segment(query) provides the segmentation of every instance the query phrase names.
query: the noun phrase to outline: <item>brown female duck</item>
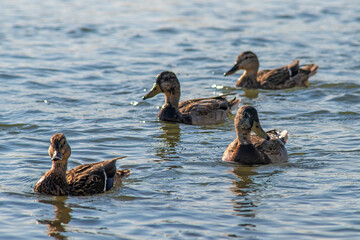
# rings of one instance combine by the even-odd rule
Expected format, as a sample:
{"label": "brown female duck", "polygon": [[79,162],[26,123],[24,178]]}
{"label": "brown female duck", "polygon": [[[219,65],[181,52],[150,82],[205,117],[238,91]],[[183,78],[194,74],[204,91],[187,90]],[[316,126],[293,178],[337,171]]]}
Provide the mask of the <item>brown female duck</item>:
{"label": "brown female duck", "polygon": [[235,98],[229,101],[226,99],[225,95],[215,97],[201,98],[183,101],[179,103],[180,95],[180,84],[175,74],[169,71],[166,71],[159,74],[156,78],[156,82],[150,92],[143,97],[144,100],[155,96],[160,93],[165,93],[165,103],[162,107],[158,115],[158,118],[163,121],[179,122],[182,123],[199,125],[212,124],[217,124],[223,122],[231,112],[231,111],[237,107],[240,101]]}
{"label": "brown female duck", "polygon": [[242,53],[238,56],[234,66],[230,70],[223,75],[227,76],[233,74],[237,71],[241,69],[246,70],[243,74],[237,81],[235,85],[237,87],[250,88],[273,89],[283,89],[295,87],[297,86],[302,87],[307,87],[309,78],[317,73],[318,66],[313,64],[306,65],[301,68],[299,66],[299,60],[296,60],[290,64],[286,66],[279,68],[271,70],[263,70],[258,72],[259,66],[259,62],[257,57],[252,51],[247,51]]}
{"label": "brown female duck", "polygon": [[116,161],[122,157],[106,161],[80,165],[71,170],[67,171],[68,158],[70,157],[71,151],[70,147],[64,135],[60,133],[55,133],[51,139],[51,143],[48,151],[52,161],[52,168],[47,172],[44,175],[36,184],[34,190],[35,192],[59,196],[60,195],[73,195],[77,196],[82,195],[90,195],[104,192],[120,184],[124,178],[131,174],[129,170],[116,170]]}
{"label": "brown female duck", "polygon": [[[288,137],[287,131],[283,131],[281,134],[274,130],[265,132],[261,127],[256,109],[250,106],[241,106],[239,109],[235,117],[234,123],[237,137],[227,148],[224,153],[222,159],[224,161],[235,162],[247,165],[264,164],[286,161],[288,157],[285,145],[287,141]],[[253,131],[258,135],[250,135],[251,131]]]}

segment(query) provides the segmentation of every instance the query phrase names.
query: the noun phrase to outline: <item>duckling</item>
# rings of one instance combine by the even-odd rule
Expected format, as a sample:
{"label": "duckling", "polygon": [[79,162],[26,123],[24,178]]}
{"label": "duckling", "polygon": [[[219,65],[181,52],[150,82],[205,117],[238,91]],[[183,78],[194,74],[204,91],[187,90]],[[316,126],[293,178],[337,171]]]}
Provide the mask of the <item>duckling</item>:
{"label": "duckling", "polygon": [[48,152],[52,161],[52,168],[47,172],[44,175],[36,184],[33,191],[35,192],[58,196],[63,195],[72,195],[76,196],[87,195],[102,193],[109,190],[113,187],[117,186],[121,183],[123,179],[130,175],[130,170],[117,170],[115,165],[117,160],[124,157],[121,157],[106,161],[80,165],[71,170],[67,171],[67,163],[71,153],[71,149],[64,135],[60,133],[56,133],[52,136],[50,145]]}
{"label": "duckling", "polygon": [[[222,161],[235,162],[247,165],[262,164],[266,164],[286,161],[288,157],[285,145],[288,139],[288,134],[286,130],[280,133],[275,130],[273,130],[266,132],[261,127],[257,111],[254,107],[245,105],[240,107],[235,117],[234,122],[235,129],[238,137],[228,146],[223,155]],[[251,131],[253,131],[258,135],[250,135]]]}
{"label": "duckling", "polygon": [[229,101],[226,99],[225,95],[214,97],[193,99],[179,102],[180,96],[180,84],[175,74],[169,71],[165,71],[157,75],[156,82],[151,90],[143,98],[144,100],[155,96],[160,93],[165,93],[165,103],[162,107],[158,115],[158,118],[163,121],[178,122],[188,124],[202,125],[211,124],[217,124],[223,122],[231,112],[231,111],[237,107],[240,101],[235,98]]}
{"label": "duckling", "polygon": [[241,77],[237,81],[235,85],[237,87],[250,88],[273,89],[273,90],[290,88],[298,86],[301,87],[307,87],[309,78],[317,73],[318,65],[311,64],[306,65],[301,68],[299,66],[299,60],[296,60],[290,64],[286,66],[279,68],[271,70],[263,70],[258,72],[259,66],[259,62],[257,57],[252,51],[247,51],[242,53],[238,56],[234,66],[230,70],[223,75],[226,76],[233,74],[240,69],[244,69],[245,71]]}

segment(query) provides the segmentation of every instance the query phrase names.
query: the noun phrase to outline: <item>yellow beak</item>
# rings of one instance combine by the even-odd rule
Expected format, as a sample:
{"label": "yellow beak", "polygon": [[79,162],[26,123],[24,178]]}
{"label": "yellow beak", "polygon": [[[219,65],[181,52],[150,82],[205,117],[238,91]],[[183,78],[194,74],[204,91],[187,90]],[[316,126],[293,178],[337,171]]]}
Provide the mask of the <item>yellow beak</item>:
{"label": "yellow beak", "polygon": [[150,98],[151,98],[162,92],[161,88],[160,87],[156,82],[153,87],[150,91],[150,92],[146,94],[143,98],[143,100]]}
{"label": "yellow beak", "polygon": [[254,121],[253,125],[251,129],[253,131],[259,136],[267,140],[270,140],[270,138],[268,134],[263,130],[259,122],[258,121]]}

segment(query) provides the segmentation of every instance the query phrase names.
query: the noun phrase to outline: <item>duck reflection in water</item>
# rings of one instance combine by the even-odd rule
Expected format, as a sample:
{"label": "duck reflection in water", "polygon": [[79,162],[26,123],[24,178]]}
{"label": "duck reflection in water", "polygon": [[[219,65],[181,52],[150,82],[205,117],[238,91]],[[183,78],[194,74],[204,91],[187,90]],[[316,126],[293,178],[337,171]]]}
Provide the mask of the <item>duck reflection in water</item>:
{"label": "duck reflection in water", "polygon": [[247,196],[250,193],[257,191],[256,185],[252,182],[252,177],[258,174],[257,172],[253,171],[254,167],[240,165],[236,166],[232,172],[237,178],[236,180],[233,180],[233,186],[230,190],[234,193],[235,197],[233,200],[234,204],[233,206],[237,216],[250,217],[252,218],[255,217],[256,207],[257,207],[252,200],[252,199]]}
{"label": "duck reflection in water", "polygon": [[[270,169],[262,169],[260,173],[258,171],[259,166],[246,166],[237,164],[231,172],[236,176],[236,180],[233,180],[233,187],[229,189],[235,195],[232,201],[233,205],[234,215],[241,216],[242,223],[238,225],[250,230],[254,230],[256,227],[256,222],[258,221],[252,219],[257,218],[256,214],[258,213],[262,203],[263,197],[269,182],[269,178],[279,173],[279,170]],[[264,170],[267,172],[262,172]]]}
{"label": "duck reflection in water", "polygon": [[71,214],[72,209],[66,205],[67,196],[58,196],[51,199],[41,200],[38,201],[41,203],[50,204],[54,206],[55,210],[54,211],[54,219],[51,219],[37,220],[37,222],[45,225],[46,224],[48,225],[48,229],[47,232],[48,236],[52,237],[55,239],[64,240],[68,238],[62,233],[66,233],[66,225],[70,222],[71,218],[70,212]]}
{"label": "duck reflection in water", "polygon": [[176,148],[180,140],[180,128],[179,124],[175,123],[161,122],[161,126],[160,128],[163,132],[157,137],[156,138],[160,140],[158,142],[157,140],[157,145],[155,148],[156,153],[155,154],[165,161],[169,161],[169,160],[174,158],[178,158],[178,155],[176,151]]}
{"label": "duck reflection in water", "polygon": [[250,99],[253,99],[258,98],[259,90],[257,89],[245,89],[244,92],[244,96]]}

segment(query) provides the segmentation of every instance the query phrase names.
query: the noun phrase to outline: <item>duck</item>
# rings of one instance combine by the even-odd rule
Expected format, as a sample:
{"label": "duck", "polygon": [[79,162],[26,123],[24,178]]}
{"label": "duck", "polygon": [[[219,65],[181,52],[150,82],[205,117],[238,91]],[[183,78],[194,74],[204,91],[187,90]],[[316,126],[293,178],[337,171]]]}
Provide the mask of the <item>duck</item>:
{"label": "duck", "polygon": [[278,68],[270,70],[263,70],[258,72],[259,66],[259,61],[255,53],[250,51],[246,51],[239,54],[233,67],[223,75],[228,76],[233,74],[239,70],[243,69],[245,71],[241,77],[237,81],[235,85],[237,87],[241,87],[247,89],[266,89],[275,90],[291,88],[296,87],[309,87],[308,79],[317,73],[318,65],[312,64],[308,64],[300,68],[299,65],[299,60],[294,61],[288,65]]}
{"label": "duck", "polygon": [[35,193],[39,193],[57,196],[67,196],[65,195],[82,196],[96,194],[105,192],[119,185],[125,178],[131,174],[130,170],[120,170],[116,168],[116,161],[125,157],[120,157],[109,160],[87,164],[80,165],[72,169],[67,171],[68,160],[71,154],[71,149],[64,134],[60,133],[55,133],[51,138],[48,152],[51,158],[52,164],[51,169],[44,174],[35,185],[34,190]]}
{"label": "duck", "polygon": [[176,74],[170,71],[164,71],[157,75],[155,84],[149,92],[142,98],[145,100],[153,97],[160,93],[165,93],[165,103],[158,114],[158,118],[163,121],[174,122],[196,125],[214,125],[225,121],[229,114],[230,115],[232,110],[236,109],[241,100],[234,98],[228,101],[226,98],[227,94],[213,97],[192,99],[183,101],[179,103],[181,93],[180,90],[180,84]]}
{"label": "duck", "polygon": [[[285,130],[281,133],[275,130],[271,130],[266,132],[261,127],[257,111],[254,107],[247,105],[243,105],[238,110],[234,119],[234,124],[237,136],[237,138],[230,143],[223,154],[222,159],[224,161],[243,164],[244,165],[255,165],[277,163],[287,161],[288,157],[287,151],[285,145],[288,140],[288,132]],[[252,130],[256,135],[251,134]]]}

